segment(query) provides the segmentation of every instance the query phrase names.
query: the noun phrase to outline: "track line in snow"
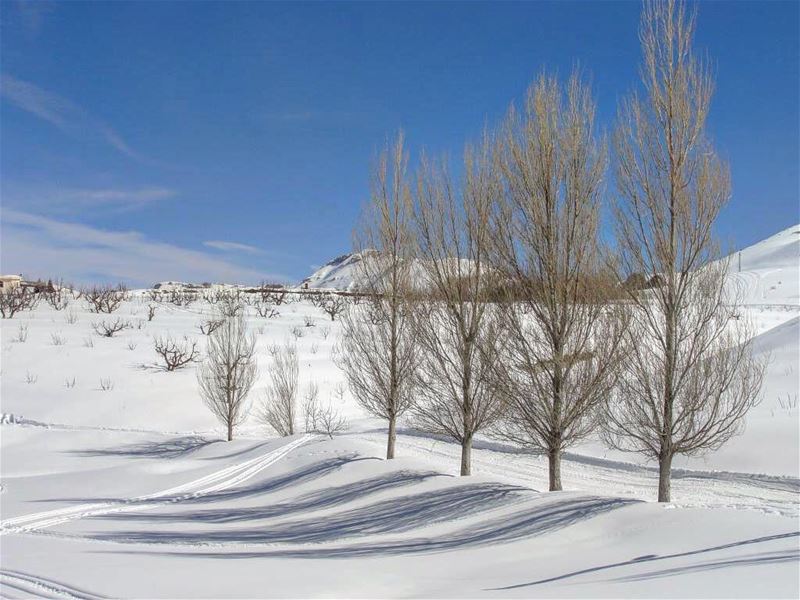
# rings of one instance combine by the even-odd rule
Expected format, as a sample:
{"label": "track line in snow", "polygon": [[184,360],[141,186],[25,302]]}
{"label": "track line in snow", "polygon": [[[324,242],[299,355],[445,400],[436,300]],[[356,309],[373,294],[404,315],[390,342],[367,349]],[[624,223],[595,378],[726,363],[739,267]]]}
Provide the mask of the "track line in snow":
{"label": "track line in snow", "polygon": [[24,532],[39,530],[74,520],[107,514],[143,510],[196,498],[241,484],[288,454],[314,437],[307,434],[289,443],[252,459],[229,466],[203,477],[178,486],[154,493],[131,498],[121,502],[107,502],[86,504],[26,515],[6,520],[0,523],[0,534]]}
{"label": "track line in snow", "polygon": [[100,600],[104,597],[51,580],[16,571],[1,569],[0,574],[0,597],[8,597],[6,590],[8,588],[39,598],[63,598],[83,600]]}

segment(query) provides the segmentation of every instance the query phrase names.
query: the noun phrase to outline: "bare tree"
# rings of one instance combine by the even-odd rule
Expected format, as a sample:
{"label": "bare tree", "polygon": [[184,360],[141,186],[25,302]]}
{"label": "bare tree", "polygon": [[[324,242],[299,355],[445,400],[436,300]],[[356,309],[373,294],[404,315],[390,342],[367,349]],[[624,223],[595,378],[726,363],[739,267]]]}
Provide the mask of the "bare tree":
{"label": "bare tree", "polygon": [[147,309],[148,310],[147,319],[148,322],[152,321],[155,316],[158,306],[155,304],[148,304]]}
{"label": "bare tree", "polygon": [[616,232],[620,251],[619,280],[624,281],[636,272],[657,283],[649,290],[626,288],[634,308],[629,333],[630,351],[622,381],[605,414],[606,440],[616,448],[644,453],[659,462],[659,501],[670,501],[671,463],[676,454],[690,455],[718,448],[741,429],[745,413],[757,400],[764,368],[750,356],[748,326],[736,320],[738,299],[725,292],[727,265],[713,236],[713,225],[731,195],[728,166],[717,156],[704,131],[714,84],[710,70],[692,51],[694,15],[687,15],[684,3],[646,1],[639,29],[644,58],[641,72],[646,96],[633,95],[622,106],[615,135],[617,202],[615,208]]}
{"label": "bare tree", "polygon": [[335,409],[330,401],[327,406],[319,408],[317,419],[317,426],[316,431],[326,435],[331,439],[336,434],[346,430],[348,425],[347,420],[343,417],[339,411]]}
{"label": "bare tree", "polygon": [[392,149],[386,148],[379,158],[372,180],[372,196],[354,236],[354,251],[360,255],[356,280],[366,300],[361,304],[350,303],[341,316],[342,336],[335,356],[338,366],[344,370],[354,397],[365,410],[374,416],[388,420],[387,459],[394,459],[397,421],[413,404],[413,380],[417,363],[417,353],[412,339],[411,306],[407,299],[413,248],[413,235],[411,219],[412,201],[407,175],[407,160],[401,132]]}
{"label": "bare tree", "polygon": [[92,312],[110,314],[117,310],[122,303],[128,296],[127,288],[122,284],[115,286],[107,285],[99,286],[95,286],[81,291],[82,297],[86,299]]}
{"label": "bare tree", "polygon": [[499,190],[492,163],[491,143],[487,135],[478,149],[466,148],[463,180],[458,185],[444,167],[434,165],[423,159],[414,206],[417,250],[431,296],[416,303],[414,313],[414,338],[421,360],[418,372],[418,403],[415,410],[415,422],[422,428],[450,436],[461,444],[461,475],[470,475],[472,441],[475,434],[493,423],[500,413],[501,404],[491,385],[497,330],[488,326],[489,305],[486,301],[487,253],[491,208]]}
{"label": "bare tree", "polygon": [[39,301],[39,296],[30,288],[21,285],[16,287],[3,290],[0,294],[0,315],[4,318],[12,318],[18,312],[25,310],[34,310]]}
{"label": "bare tree", "polygon": [[160,336],[154,338],[154,351],[161,357],[165,370],[170,372],[180,369],[197,360],[199,356],[199,352],[196,340],[190,340],[185,336],[180,340],[176,340],[170,337],[164,338]]}
{"label": "bare tree", "polygon": [[493,265],[503,277],[499,284],[507,294],[498,305],[505,337],[503,360],[497,361],[497,390],[504,396],[506,411],[496,431],[503,437],[547,454],[549,463],[549,490],[561,490],[561,457],[564,450],[584,438],[594,429],[596,410],[615,384],[625,321],[621,306],[606,304],[614,283],[609,273],[604,273],[598,226],[605,161],[604,147],[597,141],[594,129],[595,107],[589,91],[574,72],[565,91],[556,78],[543,75],[530,88],[521,115],[512,108],[502,129],[497,162],[506,192],[499,198],[491,237]]}
{"label": "bare tree", "polygon": [[92,327],[96,333],[102,337],[113,337],[115,334],[132,327],[129,321],[118,318],[114,322],[105,320],[98,322],[93,322]]}
{"label": "bare tree", "polygon": [[326,300],[322,303],[321,308],[325,313],[329,315],[332,321],[334,321],[337,315],[341,314],[345,308],[347,303],[343,296],[335,294],[330,294]]}
{"label": "bare tree", "polygon": [[255,337],[248,333],[243,317],[239,315],[225,319],[220,326],[209,337],[205,360],[198,370],[197,376],[201,397],[208,408],[227,429],[227,441],[233,440],[234,428],[241,424],[249,414],[250,404],[247,399],[257,376],[257,368],[255,360]]}
{"label": "bare tree", "polygon": [[59,281],[55,284],[51,284],[43,293],[46,301],[54,310],[59,311],[68,307],[73,297],[73,295],[71,287],[63,283],[63,281]]}
{"label": "bare tree", "polygon": [[198,327],[199,331],[204,335],[212,335],[216,329],[222,326],[225,320],[225,316],[220,318],[212,318],[201,321]]}
{"label": "bare tree", "polygon": [[318,425],[320,407],[319,402],[319,388],[317,383],[313,381],[309,383],[304,395],[303,402],[303,406],[304,428],[307,433],[317,431]]}
{"label": "bare tree", "polygon": [[269,373],[271,382],[266,391],[266,395],[261,413],[261,421],[271,427],[281,436],[289,436],[295,433],[297,394],[299,370],[299,365],[296,346],[290,342],[286,342],[284,346],[275,354]]}

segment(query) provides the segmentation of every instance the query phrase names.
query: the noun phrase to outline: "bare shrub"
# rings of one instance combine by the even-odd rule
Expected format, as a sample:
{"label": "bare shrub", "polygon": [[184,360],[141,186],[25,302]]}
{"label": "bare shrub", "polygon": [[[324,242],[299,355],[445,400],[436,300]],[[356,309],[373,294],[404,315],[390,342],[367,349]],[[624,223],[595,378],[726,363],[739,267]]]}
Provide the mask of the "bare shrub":
{"label": "bare shrub", "polygon": [[323,340],[327,340],[331,332],[331,327],[329,326],[324,326],[319,329],[321,336]]}
{"label": "bare shrub", "polygon": [[66,311],[65,315],[65,319],[66,323],[71,325],[76,323],[78,319],[78,317],[77,312],[72,309],[70,309]]}
{"label": "bare shrub", "polygon": [[314,342],[310,345],[309,350],[312,355],[316,355],[318,351],[319,347],[318,343]]}
{"label": "bare shrub", "polygon": [[303,319],[304,323],[304,327],[308,328],[311,327],[315,327],[316,325],[315,321],[312,317],[305,316]]}
{"label": "bare shrub", "polygon": [[158,306],[155,304],[148,304],[147,309],[148,311],[147,316],[147,320],[148,322],[152,321],[155,316]]}
{"label": "bare shrub", "polygon": [[319,399],[319,388],[317,383],[313,381],[309,383],[304,394],[303,403],[304,428],[307,433],[316,432],[318,427]]}
{"label": "bare shrub", "polygon": [[94,346],[94,342],[92,338],[84,338],[83,341],[83,346],[87,348],[93,348]]}
{"label": "bare shrub", "polygon": [[55,334],[55,332],[50,335],[52,345],[57,346],[61,346],[65,344],[66,340],[60,332]]}
{"label": "bare shrub", "polygon": [[200,323],[198,327],[201,333],[205,335],[210,335],[214,333],[218,328],[222,326],[224,322],[224,318],[222,319],[209,319]]}
{"label": "bare shrub", "polygon": [[76,383],[76,379],[77,378],[73,377],[71,379],[66,377],[65,382],[65,386],[67,389],[71,389],[75,387]]}
{"label": "bare shrub", "polygon": [[290,333],[295,339],[303,338],[304,334],[304,333],[303,329],[298,326],[295,326],[291,328]]}
{"label": "bare shrub", "polygon": [[73,298],[72,288],[59,281],[58,283],[50,285],[43,293],[45,300],[54,310],[59,311],[67,308]]}
{"label": "bare shrub", "polygon": [[282,436],[294,435],[295,431],[296,407],[299,366],[296,346],[288,341],[275,356],[269,371],[270,379],[260,416],[263,423],[269,426]]}
{"label": "bare shrub", "polygon": [[120,284],[116,286],[107,285],[101,286],[94,286],[87,289],[83,289],[81,293],[83,298],[85,298],[89,306],[89,310],[96,313],[103,313],[110,314],[117,310],[120,306],[128,297],[128,290],[124,285]]}
{"label": "bare shrub", "polygon": [[163,338],[159,336],[154,338],[154,350],[161,358],[165,370],[171,372],[183,368],[198,359],[199,355],[196,341],[192,340],[185,336],[180,341],[170,337]]}
{"label": "bare shrub", "polygon": [[222,323],[210,336],[205,359],[198,371],[197,375],[201,397],[209,409],[226,428],[228,441],[233,439],[234,428],[245,420],[251,408],[247,398],[257,376],[257,366],[254,358],[255,350],[255,337],[248,334],[243,316],[239,315],[225,319]]}
{"label": "bare shrub", "polygon": [[26,371],[25,383],[30,384],[35,384],[38,380],[38,375],[36,374],[31,373],[30,371]]}
{"label": "bare shrub", "polygon": [[23,343],[27,341],[29,327],[27,323],[21,323],[18,325],[17,334],[13,340],[19,343]]}
{"label": "bare shrub", "polygon": [[39,295],[35,293],[33,289],[20,285],[16,287],[7,289],[0,293],[0,315],[4,318],[12,318],[16,313],[26,310],[34,310],[38,304],[39,300]]}
{"label": "bare shrub", "polygon": [[334,435],[347,429],[348,423],[346,419],[330,403],[319,411],[317,420],[318,424],[317,430],[332,439]]}
{"label": "bare shrub", "polygon": [[131,328],[130,322],[117,317],[117,320],[111,321],[104,320],[99,322],[93,322],[92,327],[97,334],[102,337],[111,337],[125,329]]}
{"label": "bare shrub", "polygon": [[266,302],[262,301],[256,301],[253,305],[253,307],[259,316],[265,318],[273,318],[279,316],[279,312],[274,309],[272,305]]}
{"label": "bare shrub", "polygon": [[132,340],[129,340],[127,344],[127,348],[131,351],[133,351],[136,349],[137,345],[137,343]]}
{"label": "bare shrub", "polygon": [[114,384],[111,378],[100,378],[100,391],[112,391],[114,388]]}

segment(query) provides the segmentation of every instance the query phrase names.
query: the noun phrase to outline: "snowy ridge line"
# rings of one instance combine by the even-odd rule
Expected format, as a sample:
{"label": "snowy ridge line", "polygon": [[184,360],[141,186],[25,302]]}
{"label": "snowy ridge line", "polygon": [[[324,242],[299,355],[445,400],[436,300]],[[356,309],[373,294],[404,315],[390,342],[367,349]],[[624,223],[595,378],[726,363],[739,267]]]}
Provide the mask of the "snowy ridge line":
{"label": "snowy ridge line", "polygon": [[32,531],[83,518],[121,512],[145,510],[198,497],[238,485],[249,479],[265,468],[273,464],[315,436],[307,434],[286,445],[257,457],[225,468],[201,478],[169,489],[146,495],[135,497],[119,503],[110,502],[87,504],[27,515],[6,520],[0,524],[0,534]]}
{"label": "snowy ridge line", "polygon": [[47,598],[66,598],[82,600],[99,600],[106,597],[88,592],[54,581],[16,571],[1,569],[0,574],[0,585],[1,583],[0,594],[6,598],[5,587],[38,597]]}

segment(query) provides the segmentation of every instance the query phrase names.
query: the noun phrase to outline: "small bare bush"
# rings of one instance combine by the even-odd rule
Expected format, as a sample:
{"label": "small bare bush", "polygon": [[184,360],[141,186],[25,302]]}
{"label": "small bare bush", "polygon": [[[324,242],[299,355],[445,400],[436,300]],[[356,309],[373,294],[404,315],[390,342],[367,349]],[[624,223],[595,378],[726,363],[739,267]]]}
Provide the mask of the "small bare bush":
{"label": "small bare bush", "polygon": [[74,310],[70,309],[66,311],[65,315],[65,319],[66,323],[71,325],[76,323],[78,319],[78,315],[77,314]]}
{"label": "small bare bush", "polygon": [[296,339],[302,338],[304,334],[303,329],[298,326],[294,326],[290,331],[290,334]]}
{"label": "small bare bush", "polygon": [[27,384],[35,384],[38,380],[38,375],[34,374],[29,371],[26,371],[26,376],[25,380]]}
{"label": "small bare bush", "polygon": [[318,353],[319,346],[317,342],[313,342],[310,347],[309,349],[312,355],[316,355],[317,351]]}
{"label": "small bare bush", "polygon": [[28,335],[28,323],[20,323],[18,327],[16,336],[13,340],[19,343],[23,343],[27,341]]}
{"label": "small bare bush", "polygon": [[208,319],[208,320],[201,322],[198,327],[201,333],[205,335],[210,335],[224,323],[224,319]]}
{"label": "small bare bush", "polygon": [[127,343],[127,348],[131,351],[135,350],[137,346],[137,343],[131,340]]}
{"label": "small bare bush", "polygon": [[50,337],[51,339],[51,343],[55,346],[61,346],[65,344],[66,340],[60,332],[58,333],[51,333]]}
{"label": "small bare bush", "polygon": [[256,301],[253,305],[253,307],[259,316],[265,318],[273,318],[279,316],[279,313],[268,303],[261,301]]}
{"label": "small bare bush", "polygon": [[318,414],[318,431],[326,435],[331,439],[336,434],[347,429],[348,424],[345,418],[329,403],[328,406],[320,410]]}
{"label": "small bare bush", "polygon": [[304,394],[303,403],[304,427],[306,433],[317,432],[320,406],[319,405],[319,388],[317,383],[312,381],[309,384]]}
{"label": "small bare bush", "polygon": [[315,320],[313,318],[309,317],[304,317],[304,326],[307,328],[316,326]]}
{"label": "small bare bush", "polygon": [[83,341],[83,346],[87,348],[93,348],[94,346],[94,342],[92,338],[84,338]]}
{"label": "small bare bush", "polygon": [[157,304],[148,304],[147,309],[148,310],[147,319],[148,322],[152,321],[155,316],[157,308]]}
{"label": "small bare bush", "polygon": [[181,340],[176,340],[170,337],[165,338],[159,337],[154,338],[154,350],[160,356],[166,371],[171,372],[182,368],[198,359],[199,355],[197,348],[197,342],[184,336]]}
{"label": "small bare bush", "polygon": [[320,333],[323,339],[323,340],[327,340],[330,334],[331,330],[330,326],[325,326],[321,328],[320,329]]}
{"label": "small bare bush", "polygon": [[71,288],[59,281],[56,285],[51,284],[47,290],[43,294],[46,301],[54,310],[59,311],[67,308],[72,300],[73,296]]}
{"label": "small bare bush", "polygon": [[109,378],[100,378],[100,391],[111,391],[114,389],[114,385],[113,381]]}
{"label": "small bare bush", "polygon": [[72,376],[71,380],[70,378],[65,379],[65,386],[67,389],[71,389],[75,387],[76,383],[76,378]]}
{"label": "small bare bush", "polygon": [[105,320],[98,322],[93,322],[92,327],[97,334],[102,337],[111,337],[127,328],[131,328],[131,323],[118,317],[114,322]]}

